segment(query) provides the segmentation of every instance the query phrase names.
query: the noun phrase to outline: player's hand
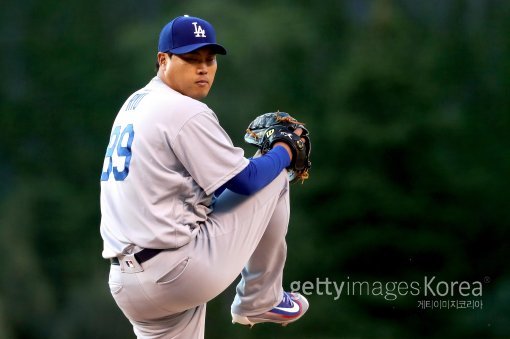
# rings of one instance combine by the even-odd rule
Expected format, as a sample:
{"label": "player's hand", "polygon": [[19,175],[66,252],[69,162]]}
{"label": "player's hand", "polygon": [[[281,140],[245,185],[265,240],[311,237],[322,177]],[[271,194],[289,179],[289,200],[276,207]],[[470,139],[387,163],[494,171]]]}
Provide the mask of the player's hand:
{"label": "player's hand", "polygon": [[311,149],[311,142],[308,130],[304,123],[300,122],[285,112],[278,111],[263,114],[258,116],[249,124],[244,137],[246,142],[255,146],[261,150],[261,154],[265,154],[272,148],[276,146],[282,146],[287,152],[291,161],[287,167],[289,180],[292,183],[299,181],[303,181],[309,178],[309,170],[311,167],[310,155]]}
{"label": "player's hand", "polygon": [[[281,146],[285,148],[287,151],[292,162],[292,157],[293,157],[291,148],[290,147],[287,143],[283,142],[278,142],[273,145],[273,148],[277,146]],[[301,128],[298,128],[292,132],[300,137],[303,131]],[[306,142],[307,141],[303,138],[300,139],[304,142]]]}

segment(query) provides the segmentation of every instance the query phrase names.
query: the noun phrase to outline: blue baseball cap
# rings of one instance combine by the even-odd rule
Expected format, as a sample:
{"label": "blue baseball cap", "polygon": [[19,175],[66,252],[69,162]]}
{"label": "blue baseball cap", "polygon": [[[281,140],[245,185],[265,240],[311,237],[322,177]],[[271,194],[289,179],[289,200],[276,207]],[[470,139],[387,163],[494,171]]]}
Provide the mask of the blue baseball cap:
{"label": "blue baseball cap", "polygon": [[159,37],[158,51],[163,53],[182,54],[188,53],[205,46],[210,46],[215,53],[225,55],[226,51],[224,47],[216,43],[216,34],[212,25],[208,22],[200,18],[184,15],[176,18],[169,22],[162,30]]}

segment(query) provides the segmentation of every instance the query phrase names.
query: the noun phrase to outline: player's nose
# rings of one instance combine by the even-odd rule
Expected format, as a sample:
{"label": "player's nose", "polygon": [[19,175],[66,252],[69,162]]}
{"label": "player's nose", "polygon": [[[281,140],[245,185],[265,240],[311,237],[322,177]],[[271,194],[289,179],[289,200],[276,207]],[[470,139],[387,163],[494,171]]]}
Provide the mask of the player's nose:
{"label": "player's nose", "polygon": [[197,72],[200,74],[207,74],[208,70],[207,72],[207,64],[204,60],[204,62],[199,63],[197,68]]}

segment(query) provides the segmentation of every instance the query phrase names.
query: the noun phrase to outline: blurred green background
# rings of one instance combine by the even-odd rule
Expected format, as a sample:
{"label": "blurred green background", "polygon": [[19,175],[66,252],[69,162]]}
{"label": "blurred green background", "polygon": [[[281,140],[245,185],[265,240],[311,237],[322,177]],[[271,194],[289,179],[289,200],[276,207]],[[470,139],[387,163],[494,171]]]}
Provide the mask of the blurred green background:
{"label": "blurred green background", "polygon": [[295,281],[422,281],[426,275],[444,281],[482,281],[483,297],[446,297],[442,300],[483,300],[483,309],[420,309],[417,303],[425,297],[405,295],[393,301],[366,295],[335,297],[317,293],[310,294],[311,309],[305,318],[287,328],[262,324],[250,330],[230,323],[230,304],[234,294],[233,286],[207,305],[206,338],[313,338],[510,337],[509,207],[510,174],[510,0],[456,0],[236,1],[22,1],[6,0],[0,13],[0,97],[0,247],[1,251],[0,306],[0,338],[133,338],[131,326],[114,304],[107,286],[109,264],[101,258],[102,243],[99,233],[99,178],[113,118],[128,95],[145,85],[153,75],[159,29],[174,16],[185,14],[200,16],[214,24],[220,42],[228,49],[228,55],[220,58],[215,86],[206,100],[236,144],[253,153],[243,142],[244,129],[257,114],[278,110],[286,111],[308,123],[313,142],[311,180],[293,187],[285,288]]}

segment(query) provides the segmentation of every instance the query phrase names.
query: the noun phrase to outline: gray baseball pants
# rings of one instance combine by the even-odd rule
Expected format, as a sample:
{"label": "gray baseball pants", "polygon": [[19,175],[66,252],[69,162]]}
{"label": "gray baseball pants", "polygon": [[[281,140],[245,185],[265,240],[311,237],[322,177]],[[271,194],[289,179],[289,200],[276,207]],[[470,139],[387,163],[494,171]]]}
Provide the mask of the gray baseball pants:
{"label": "gray baseball pants", "polygon": [[120,265],[111,265],[109,284],[111,292],[117,304],[132,324],[138,338],[156,339],[169,338],[204,338],[206,303],[224,291],[236,278],[241,271],[241,279],[237,287],[237,293],[232,305],[232,312],[246,316],[260,314],[279,304],[283,295],[282,278],[286,255],[286,243],[285,238],[289,220],[289,185],[286,171],[282,171],[280,175],[268,185],[251,196],[242,196],[226,190],[217,201],[212,212],[196,237],[189,244],[177,249],[164,251],[140,265],[131,257],[134,267],[128,267],[120,257]]}

